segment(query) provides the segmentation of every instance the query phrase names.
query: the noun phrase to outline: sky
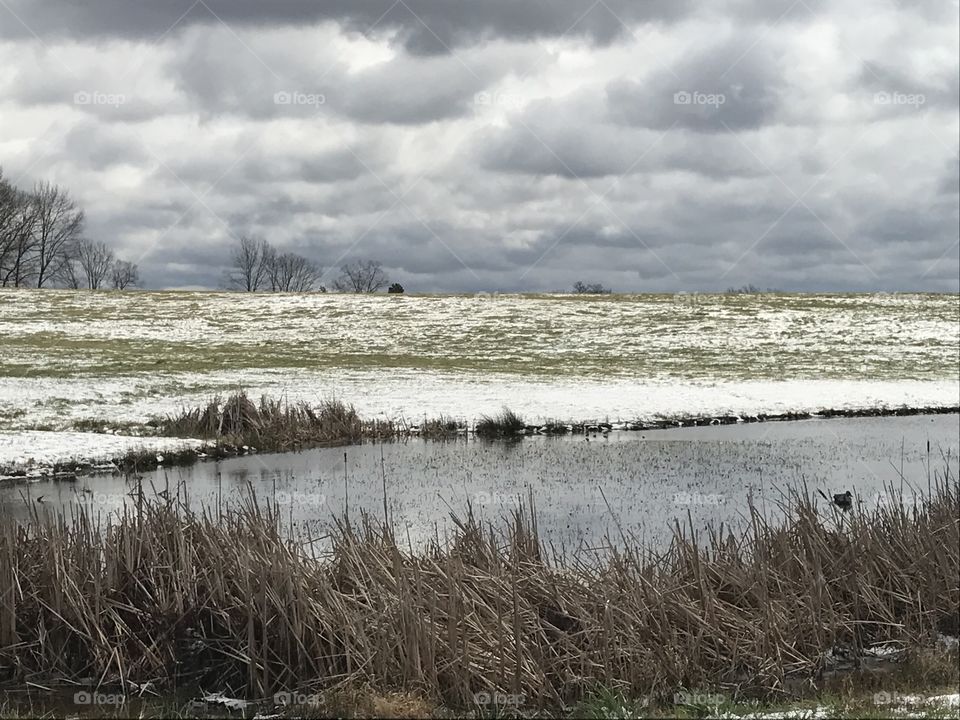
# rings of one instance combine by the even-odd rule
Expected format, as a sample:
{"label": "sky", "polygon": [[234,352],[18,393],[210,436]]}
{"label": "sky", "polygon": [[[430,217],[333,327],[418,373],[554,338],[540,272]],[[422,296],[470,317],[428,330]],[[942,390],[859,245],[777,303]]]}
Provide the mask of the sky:
{"label": "sky", "polygon": [[346,261],[373,259],[410,292],[558,291],[579,280],[626,292],[713,291],[746,284],[792,291],[959,291],[960,283],[958,140],[960,10],[953,0],[220,0],[0,0],[0,165],[6,178],[25,188],[44,178],[67,187],[86,211],[88,238],[108,242],[122,258],[137,262],[148,288],[218,288],[240,235],[256,235],[322,264],[328,286]]}

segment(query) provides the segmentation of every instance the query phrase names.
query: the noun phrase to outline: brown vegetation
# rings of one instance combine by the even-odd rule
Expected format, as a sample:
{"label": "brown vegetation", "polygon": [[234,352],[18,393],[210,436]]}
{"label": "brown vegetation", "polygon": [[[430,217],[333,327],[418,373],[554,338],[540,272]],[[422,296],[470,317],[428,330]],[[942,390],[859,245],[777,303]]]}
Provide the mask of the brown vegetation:
{"label": "brown vegetation", "polygon": [[187,409],[158,423],[160,431],[167,436],[199,438],[233,446],[252,446],[262,450],[283,450],[305,445],[350,444],[364,440],[385,439],[416,434],[423,437],[438,438],[455,435],[460,428],[454,420],[442,418],[434,419],[415,426],[403,421],[362,420],[353,407],[338,400],[327,400],[315,407],[305,402],[293,402],[262,396],[258,404],[254,402],[241,390],[225,399],[215,397],[204,407]]}
{"label": "brown vegetation", "polygon": [[893,642],[909,650],[931,645],[939,632],[956,634],[960,604],[960,498],[956,478],[942,476],[922,506],[906,507],[898,502],[844,515],[817,506],[810,496],[791,497],[783,524],[771,527],[751,507],[743,534],[719,526],[701,534],[677,524],[670,547],[658,554],[639,547],[627,535],[618,538],[593,559],[552,556],[539,535],[530,503],[509,518],[502,532],[480,525],[470,514],[458,520],[455,540],[414,552],[385,525],[369,517],[337,521],[328,554],[318,558],[287,537],[276,509],[253,500],[243,508],[207,514],[191,512],[175,500],[144,499],[102,528],[83,511],[70,522],[35,511],[26,525],[0,517],[0,680],[49,683],[59,679],[95,678],[106,686],[152,682],[159,688],[190,683],[261,697],[280,690],[323,690],[364,685],[375,692],[413,692],[433,703],[468,707],[477,692],[522,695],[525,707],[567,707],[600,688],[614,688],[628,697],[667,697],[682,688],[716,688],[732,696],[782,697],[791,686],[820,678],[837,648],[858,659],[871,644]]}

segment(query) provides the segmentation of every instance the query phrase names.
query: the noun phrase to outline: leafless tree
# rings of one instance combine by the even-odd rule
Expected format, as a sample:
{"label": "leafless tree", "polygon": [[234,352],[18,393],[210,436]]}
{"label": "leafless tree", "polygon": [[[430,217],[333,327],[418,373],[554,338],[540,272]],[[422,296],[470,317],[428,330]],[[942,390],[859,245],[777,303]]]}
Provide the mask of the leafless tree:
{"label": "leafless tree", "polygon": [[267,271],[271,256],[273,251],[265,240],[248,236],[241,236],[236,247],[233,252],[233,269],[229,276],[230,288],[248,292],[257,292],[267,278]]}
{"label": "leafless tree", "polygon": [[118,260],[113,263],[111,270],[111,279],[113,288],[119,290],[123,290],[128,287],[135,286],[139,283],[139,275],[138,266],[134,263],[127,261]]}
{"label": "leafless tree", "polygon": [[[83,272],[78,259],[75,256],[68,259],[66,263],[64,264],[60,274],[60,279],[63,286],[69,289],[79,289],[85,285],[85,279],[82,274]],[[74,253],[78,250],[75,246]]]}
{"label": "leafless tree", "polygon": [[0,286],[24,286],[32,281],[35,268],[33,227],[36,219],[36,207],[30,196],[17,188],[3,178],[0,170]]}
{"label": "leafless tree", "polygon": [[586,284],[578,280],[573,287],[573,292],[576,294],[611,294],[612,291],[599,283]]}
{"label": "leafless tree", "polygon": [[364,261],[354,261],[341,266],[341,276],[333,283],[336,290],[342,292],[365,293],[373,293],[379,291],[388,284],[388,279],[379,262],[366,260]]}
{"label": "leafless tree", "polygon": [[60,275],[82,233],[84,225],[84,214],[65,190],[44,181],[36,185],[32,198],[35,208],[35,217],[32,227],[36,287],[41,288]]}
{"label": "leafless tree", "polygon": [[322,268],[303,256],[295,253],[277,253],[271,247],[267,254],[267,274],[271,290],[278,292],[309,292],[315,290],[322,273]]}
{"label": "leafless tree", "polygon": [[76,257],[85,276],[87,288],[93,290],[100,289],[108,275],[114,262],[114,254],[105,243],[86,240],[81,240],[76,246]]}

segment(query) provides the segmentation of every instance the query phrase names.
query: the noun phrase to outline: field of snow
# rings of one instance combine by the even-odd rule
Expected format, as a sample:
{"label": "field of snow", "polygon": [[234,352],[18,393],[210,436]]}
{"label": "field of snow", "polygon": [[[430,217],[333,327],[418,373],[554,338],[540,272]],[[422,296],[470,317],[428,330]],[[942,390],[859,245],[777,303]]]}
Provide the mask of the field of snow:
{"label": "field of snow", "polygon": [[960,304],[956,295],[685,295],[586,296],[552,295],[403,296],[293,295],[167,292],[97,293],[60,291],[0,290],[0,443],[1,448],[28,441],[21,431],[71,431],[140,423],[237,388],[314,401],[335,396],[355,405],[362,415],[415,418],[442,414],[471,420],[507,405],[531,419],[637,419],[674,415],[808,411],[823,409],[960,405]]}

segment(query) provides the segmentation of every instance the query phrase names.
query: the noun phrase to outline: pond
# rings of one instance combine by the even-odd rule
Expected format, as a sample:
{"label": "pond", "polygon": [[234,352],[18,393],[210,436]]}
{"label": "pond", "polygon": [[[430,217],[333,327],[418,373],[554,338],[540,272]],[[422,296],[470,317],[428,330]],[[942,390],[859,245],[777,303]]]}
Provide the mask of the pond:
{"label": "pond", "polygon": [[296,535],[323,539],[333,518],[348,509],[354,519],[361,510],[382,518],[384,499],[400,536],[417,545],[436,534],[442,538],[451,529],[450,512],[465,514],[468,502],[482,519],[501,520],[522,499],[533,498],[542,537],[562,550],[601,544],[607,535],[616,542],[622,527],[641,541],[661,543],[675,520],[702,530],[711,521],[735,522],[747,513],[749,498],[770,520],[778,516],[778,503],[790,489],[822,490],[826,495],[851,489],[859,503],[869,506],[886,501],[885,487],[901,488],[908,502],[947,468],[957,478],[960,415],[815,420],[688,428],[561,438],[533,437],[510,443],[465,439],[449,442],[412,441],[318,449],[292,453],[251,455],[179,468],[162,468],[138,478],[104,474],[67,482],[44,481],[0,489],[0,512],[26,518],[30,508],[52,511],[83,505],[105,516],[134,501],[138,482],[146,492],[178,493],[193,507],[223,511],[240,503],[253,491],[258,499],[276,502]]}

